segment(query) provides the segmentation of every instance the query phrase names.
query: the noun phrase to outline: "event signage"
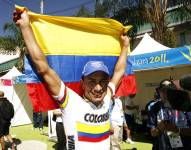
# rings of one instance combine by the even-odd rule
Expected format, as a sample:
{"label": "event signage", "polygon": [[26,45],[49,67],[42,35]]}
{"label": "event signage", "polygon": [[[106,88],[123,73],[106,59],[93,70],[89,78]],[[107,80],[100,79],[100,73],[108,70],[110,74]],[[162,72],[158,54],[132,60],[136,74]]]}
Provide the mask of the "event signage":
{"label": "event signage", "polygon": [[149,53],[137,55],[130,55],[128,59],[132,64],[132,68],[135,72],[137,70],[152,69],[157,68],[174,66],[186,64],[191,64],[191,47],[177,47],[179,48],[174,48],[166,50],[165,50]]}

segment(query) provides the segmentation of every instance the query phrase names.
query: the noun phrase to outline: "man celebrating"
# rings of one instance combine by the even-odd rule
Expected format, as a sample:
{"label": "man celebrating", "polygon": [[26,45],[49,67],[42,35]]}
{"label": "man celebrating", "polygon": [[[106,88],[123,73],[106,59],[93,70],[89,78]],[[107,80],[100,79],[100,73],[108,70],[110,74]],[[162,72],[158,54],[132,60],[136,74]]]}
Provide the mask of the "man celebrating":
{"label": "man celebrating", "polygon": [[89,61],[84,67],[82,74],[81,82],[82,88],[84,92],[84,96],[82,98],[70,89],[66,87],[54,70],[50,68],[45,57],[36,41],[34,34],[30,25],[29,17],[26,11],[22,12],[15,11],[13,18],[20,27],[30,56],[35,66],[37,71],[41,76],[46,84],[49,91],[53,96],[60,106],[64,115],[63,116],[67,141],[67,148],[71,150],[77,149],[78,150],[94,149],[105,150],[109,150],[110,145],[109,136],[110,123],[109,120],[109,105],[111,98],[115,93],[115,90],[118,86],[121,79],[124,74],[126,68],[126,64],[127,50],[129,46],[129,40],[125,35],[121,35],[122,48],[121,53],[115,66],[113,75],[110,80],[108,68],[100,61]]}

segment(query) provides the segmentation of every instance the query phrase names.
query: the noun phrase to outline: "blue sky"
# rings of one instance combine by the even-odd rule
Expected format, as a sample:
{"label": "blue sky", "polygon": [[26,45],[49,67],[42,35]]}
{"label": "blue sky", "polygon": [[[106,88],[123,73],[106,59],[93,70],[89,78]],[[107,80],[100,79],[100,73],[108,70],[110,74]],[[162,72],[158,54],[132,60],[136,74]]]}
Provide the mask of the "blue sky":
{"label": "blue sky", "polygon": [[[95,2],[95,0],[44,0],[44,14],[50,15],[65,16],[71,16],[77,12],[82,4],[86,4],[84,5],[91,11],[93,10]],[[30,10],[37,13],[40,13],[40,1],[42,0],[0,0],[0,11],[1,9],[0,18],[0,36],[6,35],[5,34],[2,29],[4,24],[7,22],[12,22],[12,13],[14,9],[14,4],[15,4],[26,7]]]}

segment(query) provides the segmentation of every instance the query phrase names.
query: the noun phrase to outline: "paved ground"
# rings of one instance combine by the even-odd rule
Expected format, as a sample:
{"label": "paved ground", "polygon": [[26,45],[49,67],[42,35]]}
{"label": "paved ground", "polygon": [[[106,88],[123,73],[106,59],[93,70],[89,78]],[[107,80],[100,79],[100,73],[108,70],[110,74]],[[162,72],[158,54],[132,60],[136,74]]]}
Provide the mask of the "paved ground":
{"label": "paved ground", "polygon": [[[44,143],[40,141],[34,140],[26,140],[28,141],[23,141],[19,144],[17,146],[17,150],[47,150],[47,145]],[[10,148],[7,150],[12,150]]]}

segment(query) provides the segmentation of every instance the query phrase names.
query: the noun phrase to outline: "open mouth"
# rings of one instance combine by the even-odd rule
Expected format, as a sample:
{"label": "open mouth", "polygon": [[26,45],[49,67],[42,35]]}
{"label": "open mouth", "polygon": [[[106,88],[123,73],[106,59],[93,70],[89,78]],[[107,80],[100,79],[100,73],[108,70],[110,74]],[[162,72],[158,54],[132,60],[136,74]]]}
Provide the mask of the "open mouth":
{"label": "open mouth", "polygon": [[96,95],[98,94],[95,95],[94,93],[94,97],[99,98],[103,95],[102,94]]}
{"label": "open mouth", "polygon": [[96,98],[101,98],[103,93],[98,93],[100,94],[94,93],[91,94]]}

